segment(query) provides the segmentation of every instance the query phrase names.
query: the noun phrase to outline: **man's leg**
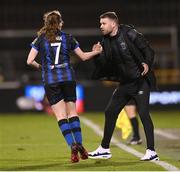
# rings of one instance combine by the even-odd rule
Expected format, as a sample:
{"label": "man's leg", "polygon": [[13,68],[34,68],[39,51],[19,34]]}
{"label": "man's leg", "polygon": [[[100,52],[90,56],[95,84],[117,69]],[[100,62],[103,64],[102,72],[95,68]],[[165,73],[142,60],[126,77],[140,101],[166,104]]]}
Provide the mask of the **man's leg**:
{"label": "man's leg", "polygon": [[116,122],[117,118],[119,114],[119,113],[128,101],[130,98],[125,95],[123,89],[124,91],[124,86],[119,86],[114,92],[105,110],[105,120],[104,131],[104,135],[102,140],[101,145],[103,148],[109,148],[109,145],[112,137]]}
{"label": "man's leg", "polygon": [[125,105],[129,100],[130,99],[129,95],[128,97],[125,96],[125,92],[123,88],[119,87],[114,91],[114,92],[106,108],[105,113],[105,120],[104,131],[104,135],[101,144],[95,151],[91,152],[89,152],[89,158],[98,159],[107,159],[112,157],[110,156],[112,156],[110,151],[109,146],[112,136],[115,126],[117,117],[119,113]]}
{"label": "man's leg", "polygon": [[137,106],[137,110],[143,125],[146,137],[147,143],[147,148],[153,150],[154,150],[154,128],[153,123],[150,116],[149,109],[149,101],[150,89],[148,84],[144,81],[140,90],[135,98]]}
{"label": "man's leg", "polygon": [[[154,128],[149,111],[149,100],[150,90],[149,86],[145,80],[139,90],[138,95],[135,96],[135,100],[136,100],[138,114],[139,114],[144,128],[147,144],[147,150],[150,150],[154,156],[155,160],[158,158],[154,148]],[[148,160],[154,160],[152,159],[145,159]]]}

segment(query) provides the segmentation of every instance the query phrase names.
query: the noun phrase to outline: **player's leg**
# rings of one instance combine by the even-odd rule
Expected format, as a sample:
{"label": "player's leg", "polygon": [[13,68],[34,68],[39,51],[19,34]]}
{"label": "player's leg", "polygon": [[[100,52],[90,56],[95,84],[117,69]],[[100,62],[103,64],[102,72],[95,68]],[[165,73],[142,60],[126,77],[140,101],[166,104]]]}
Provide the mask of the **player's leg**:
{"label": "player's leg", "polygon": [[132,98],[124,108],[124,110],[125,110],[128,117],[131,123],[133,131],[133,135],[131,139],[128,143],[129,144],[135,145],[136,144],[141,144],[142,142],[142,141],[140,137],[139,130],[139,125],[138,120],[136,116],[136,107],[135,103],[133,99]]}
{"label": "player's leg", "polygon": [[88,158],[88,154],[84,147],[83,148],[82,138],[82,134],[81,129],[80,120],[77,113],[76,108],[76,103],[75,105],[76,99],[76,83],[74,82],[65,82],[64,85],[63,90],[64,96],[64,100],[66,103],[66,109],[69,121],[69,126],[70,124],[71,130],[72,132],[77,146],[81,156],[81,159],[86,159]]}
{"label": "player's leg", "polygon": [[[45,88],[46,93],[48,100],[55,115],[58,122],[58,124],[59,128],[67,143],[71,149],[71,151],[74,147],[75,143],[71,130],[71,128],[70,126],[67,118],[66,105],[63,99],[62,89],[61,88],[61,84],[49,84],[51,85],[46,85]],[[78,156],[72,157],[72,154],[71,156],[71,161],[74,162],[78,162],[79,160]]]}
{"label": "player's leg", "polygon": [[52,109],[55,115],[58,122],[58,125],[67,143],[71,148],[72,146],[75,142],[71,131],[71,126],[70,126],[67,118],[66,107],[64,100],[62,100],[57,103],[51,106]]}
{"label": "player's leg", "polygon": [[76,111],[76,106],[75,102],[71,101],[67,101],[69,102],[66,102],[67,115],[68,115],[69,122],[71,129],[72,132],[74,136],[76,143],[81,144],[82,144],[82,137],[80,124],[80,120]]}

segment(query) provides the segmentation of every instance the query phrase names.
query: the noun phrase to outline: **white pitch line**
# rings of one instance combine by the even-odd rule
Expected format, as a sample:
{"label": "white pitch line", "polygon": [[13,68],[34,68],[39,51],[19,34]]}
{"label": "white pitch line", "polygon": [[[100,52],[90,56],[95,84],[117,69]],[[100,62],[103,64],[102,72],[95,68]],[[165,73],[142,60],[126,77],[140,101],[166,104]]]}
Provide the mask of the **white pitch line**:
{"label": "white pitch line", "polygon": [[[143,154],[128,146],[119,142],[118,140],[113,137],[111,141],[113,144],[125,151],[136,156],[137,157],[141,158],[144,154]],[[85,125],[89,127],[98,135],[102,137],[103,136],[103,132],[101,128],[97,125],[93,123],[93,122],[86,118],[81,116],[81,120]],[[180,171],[180,169],[179,169],[176,167],[164,161],[151,161],[151,162],[156,164],[162,167],[166,170],[171,171]]]}
{"label": "white pitch line", "polygon": [[155,134],[166,138],[169,139],[173,140],[177,140],[180,138],[174,135],[163,131],[164,130],[159,129],[155,129],[154,132]]}

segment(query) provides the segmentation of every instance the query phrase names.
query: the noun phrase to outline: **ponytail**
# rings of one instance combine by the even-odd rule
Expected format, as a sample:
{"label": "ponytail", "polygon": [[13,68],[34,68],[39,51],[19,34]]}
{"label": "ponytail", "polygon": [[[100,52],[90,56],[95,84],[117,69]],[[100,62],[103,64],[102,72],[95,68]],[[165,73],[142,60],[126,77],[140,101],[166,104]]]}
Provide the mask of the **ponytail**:
{"label": "ponytail", "polygon": [[62,17],[59,11],[54,11],[56,10],[49,12],[44,14],[44,18],[43,16],[44,21],[44,25],[37,33],[39,37],[41,34],[45,34],[45,36],[49,42],[54,42],[56,41],[56,37],[59,30],[60,31],[63,24]]}

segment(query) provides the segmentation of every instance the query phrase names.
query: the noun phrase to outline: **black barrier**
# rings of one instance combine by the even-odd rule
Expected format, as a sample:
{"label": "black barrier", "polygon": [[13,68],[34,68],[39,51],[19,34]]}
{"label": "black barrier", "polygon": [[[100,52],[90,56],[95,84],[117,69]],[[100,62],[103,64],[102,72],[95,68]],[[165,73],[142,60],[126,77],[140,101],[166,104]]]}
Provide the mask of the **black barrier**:
{"label": "black barrier", "polygon": [[[101,83],[95,84],[84,84],[84,108],[85,112],[90,111],[104,111],[105,108],[116,86],[112,85],[113,86],[108,86]],[[33,106],[34,106],[34,100],[31,99],[25,100],[25,87],[21,87],[23,88],[5,89],[7,88],[0,89],[0,113],[9,112],[22,112],[31,110],[35,110]],[[151,92],[150,101],[150,108],[153,109],[157,109],[161,110],[168,109],[180,109],[180,87],[178,86],[170,87],[170,88],[166,86],[167,87],[162,87],[157,91],[155,92]],[[25,106],[22,108],[18,107],[20,106]]]}
{"label": "black barrier", "polygon": [[19,112],[21,111],[17,106],[16,102],[17,98],[24,95],[24,90],[22,89],[0,89],[0,112]]}
{"label": "black barrier", "polygon": [[[150,109],[164,110],[167,109],[180,109],[180,87],[178,86],[171,87],[165,86],[167,87],[160,87],[158,91],[154,91],[150,93]],[[110,86],[112,87],[105,87],[101,85],[98,86],[88,87],[85,88],[85,110],[88,111],[104,111],[105,107],[106,107],[111,96],[115,88],[116,87]]]}

